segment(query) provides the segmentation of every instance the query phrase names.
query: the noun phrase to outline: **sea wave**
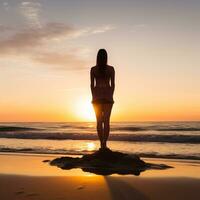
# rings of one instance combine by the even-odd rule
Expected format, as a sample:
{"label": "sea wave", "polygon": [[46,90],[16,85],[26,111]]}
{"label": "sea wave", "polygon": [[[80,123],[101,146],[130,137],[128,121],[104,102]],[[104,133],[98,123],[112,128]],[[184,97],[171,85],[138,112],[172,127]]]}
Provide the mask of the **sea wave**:
{"label": "sea wave", "polygon": [[[197,132],[199,131],[200,133],[200,128],[199,126],[195,127],[175,126],[165,126],[161,125],[155,126],[150,125],[148,126],[127,126],[111,125],[111,131],[116,131],[135,132],[151,131],[166,132]],[[58,129],[65,130],[86,130],[90,131],[95,130],[95,125],[90,126],[84,125],[86,126],[75,125],[71,124],[73,125],[66,124],[68,125],[44,126],[35,127],[27,126],[7,126],[3,125],[2,127],[0,124],[0,132],[5,132],[7,131],[12,132],[19,131],[44,130],[53,130],[51,129],[58,130]]]}
{"label": "sea wave", "polygon": [[[84,150],[80,151],[72,150],[60,149],[34,148],[8,148],[2,147],[4,148],[0,148],[0,152],[9,153],[24,153],[45,154],[49,154],[74,155],[79,155],[90,154],[94,152],[95,152],[95,150],[91,151],[92,150]],[[200,154],[187,155],[179,154],[163,154],[165,153],[160,154],[156,152],[149,152],[143,153],[139,152],[135,152],[135,154],[141,157],[148,158],[158,158],[173,159],[177,159],[196,160],[200,160]],[[131,154],[129,152],[124,151],[122,152],[127,153]]]}
{"label": "sea wave", "polygon": [[[111,133],[113,134],[110,134],[109,140],[114,141],[119,141],[140,142],[155,142],[176,143],[181,143],[196,144],[200,144],[200,135],[195,135],[193,134],[189,135],[175,134],[177,135],[167,134],[163,135],[163,134],[133,134],[126,134],[128,133],[121,134],[117,134]],[[78,133],[74,133],[50,132],[0,132],[0,138],[5,138],[26,139],[37,139],[58,140],[97,140],[98,138],[96,134],[89,133],[81,133],[83,134]]]}
{"label": "sea wave", "polygon": [[135,126],[129,126],[125,127],[118,127],[112,128],[112,130],[119,131],[147,131],[174,131],[179,132],[192,131],[190,132],[195,131],[200,131],[200,128],[194,127],[170,127],[154,126],[143,127]]}
{"label": "sea wave", "polygon": [[15,126],[0,126],[0,132],[4,132],[5,130],[5,132],[10,131],[26,131],[37,130],[41,130],[38,128],[25,127]]}

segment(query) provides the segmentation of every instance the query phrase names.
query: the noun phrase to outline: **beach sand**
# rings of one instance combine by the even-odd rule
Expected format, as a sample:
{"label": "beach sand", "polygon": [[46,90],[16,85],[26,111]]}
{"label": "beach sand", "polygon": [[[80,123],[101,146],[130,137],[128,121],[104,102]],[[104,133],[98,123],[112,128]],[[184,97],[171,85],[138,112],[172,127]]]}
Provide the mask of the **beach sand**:
{"label": "beach sand", "polygon": [[132,176],[134,175],[122,176],[117,175],[109,176],[101,176],[89,173],[83,173],[80,169],[68,170],[62,170],[56,167],[51,166],[47,163],[41,162],[44,160],[50,160],[59,156],[47,155],[10,154],[1,154],[0,159],[0,200],[22,200],[26,199],[49,200],[63,199],[68,200],[104,200],[111,199],[115,200],[144,199],[163,200],[168,199],[173,200],[193,200],[200,199],[200,165],[199,161],[193,161],[157,159],[145,159],[145,161],[156,163],[160,163],[169,165],[174,167],[166,170],[149,170],[142,172],[140,176]]}

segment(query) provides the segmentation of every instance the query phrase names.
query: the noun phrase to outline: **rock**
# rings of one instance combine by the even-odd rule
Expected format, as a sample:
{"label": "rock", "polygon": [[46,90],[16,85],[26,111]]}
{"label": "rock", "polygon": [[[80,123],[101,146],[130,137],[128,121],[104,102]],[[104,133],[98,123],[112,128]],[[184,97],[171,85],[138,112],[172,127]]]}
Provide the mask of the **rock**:
{"label": "rock", "polygon": [[[100,150],[88,155],[83,155],[81,158],[67,157],[56,158],[50,162],[50,165],[56,166],[62,169],[65,169],[80,168],[84,171],[93,173],[101,175],[122,174],[129,174],[138,175],[143,171],[149,168],[151,168],[151,164],[145,162],[138,157],[140,156],[127,154],[124,153],[111,151],[110,149],[100,149]],[[153,163],[154,169],[162,168],[166,168],[169,166],[164,166],[156,165],[158,168],[155,167],[155,163],[154,165]]]}

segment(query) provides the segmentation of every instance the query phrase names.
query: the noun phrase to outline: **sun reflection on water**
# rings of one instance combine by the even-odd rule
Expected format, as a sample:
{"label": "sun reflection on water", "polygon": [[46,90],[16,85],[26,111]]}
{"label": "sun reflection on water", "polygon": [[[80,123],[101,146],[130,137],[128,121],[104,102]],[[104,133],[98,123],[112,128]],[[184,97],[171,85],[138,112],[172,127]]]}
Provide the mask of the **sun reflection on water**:
{"label": "sun reflection on water", "polygon": [[96,147],[96,146],[93,142],[89,142],[88,144],[87,142],[87,150],[90,151],[94,151]]}

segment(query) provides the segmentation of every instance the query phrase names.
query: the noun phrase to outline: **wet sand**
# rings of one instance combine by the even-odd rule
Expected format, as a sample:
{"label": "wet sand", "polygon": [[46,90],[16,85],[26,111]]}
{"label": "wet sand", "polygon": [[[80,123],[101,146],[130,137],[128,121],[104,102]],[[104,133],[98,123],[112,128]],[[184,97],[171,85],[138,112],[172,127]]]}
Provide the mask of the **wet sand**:
{"label": "wet sand", "polygon": [[110,176],[102,176],[89,173],[85,173],[78,169],[70,170],[62,170],[56,167],[49,166],[49,164],[41,161],[46,160],[50,160],[58,156],[37,155],[9,154],[0,155],[0,199],[5,200],[35,199],[40,200],[51,200],[60,199],[81,200],[102,199],[106,200],[108,199],[119,200],[123,199],[127,200],[132,199],[150,199],[157,200],[174,199],[178,200],[189,199],[191,200],[200,199],[200,192],[199,188],[200,182],[200,165],[199,161],[183,161],[159,159],[148,159],[149,162],[172,165],[174,168],[163,170],[148,170],[144,172],[139,176],[120,176],[116,175]]}

